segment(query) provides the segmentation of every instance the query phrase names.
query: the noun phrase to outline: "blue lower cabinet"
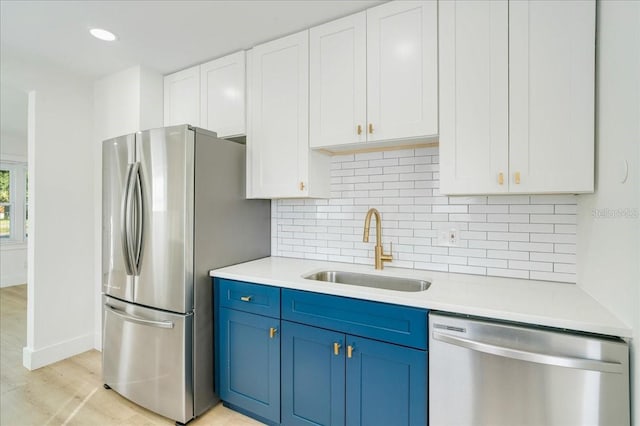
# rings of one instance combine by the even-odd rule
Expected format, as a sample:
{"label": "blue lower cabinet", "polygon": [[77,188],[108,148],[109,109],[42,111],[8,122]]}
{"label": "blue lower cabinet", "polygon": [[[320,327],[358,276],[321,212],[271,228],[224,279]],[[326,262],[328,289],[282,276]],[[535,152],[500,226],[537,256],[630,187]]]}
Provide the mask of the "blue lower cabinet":
{"label": "blue lower cabinet", "polygon": [[282,425],[345,425],[345,369],[344,334],[314,327],[290,322],[282,320]]}
{"label": "blue lower cabinet", "polygon": [[347,336],[347,347],[351,356],[346,359],[346,425],[384,426],[419,425],[427,425],[427,351],[419,350],[359,337]]}
{"label": "blue lower cabinet", "polygon": [[219,395],[222,400],[242,410],[277,424],[280,420],[280,320],[226,308],[219,308],[220,372],[220,388]]}
{"label": "blue lower cabinet", "polygon": [[282,424],[287,426],[302,425],[364,425],[368,426],[411,425],[427,425],[427,351],[414,349],[282,320]]}

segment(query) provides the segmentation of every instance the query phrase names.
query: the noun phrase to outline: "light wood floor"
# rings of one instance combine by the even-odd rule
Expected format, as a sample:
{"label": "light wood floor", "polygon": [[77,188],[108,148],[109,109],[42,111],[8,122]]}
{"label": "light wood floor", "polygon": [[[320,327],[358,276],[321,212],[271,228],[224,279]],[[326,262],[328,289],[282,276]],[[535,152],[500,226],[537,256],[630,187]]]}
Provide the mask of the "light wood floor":
{"label": "light wood floor", "polygon": [[[172,425],[173,421],[155,414],[123,398],[113,391],[104,389],[101,380],[101,353],[93,350],[31,372],[22,366],[22,349],[26,343],[26,284],[0,289],[0,426],[56,425]],[[262,424],[219,405],[193,421],[189,425],[249,426]]]}

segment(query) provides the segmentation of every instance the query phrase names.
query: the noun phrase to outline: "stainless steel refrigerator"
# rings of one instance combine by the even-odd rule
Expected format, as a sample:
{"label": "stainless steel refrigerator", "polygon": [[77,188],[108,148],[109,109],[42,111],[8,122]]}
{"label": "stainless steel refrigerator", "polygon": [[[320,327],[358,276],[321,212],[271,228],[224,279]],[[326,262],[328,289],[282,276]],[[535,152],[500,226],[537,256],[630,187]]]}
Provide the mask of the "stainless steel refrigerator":
{"label": "stainless steel refrigerator", "polygon": [[184,125],[149,130],[104,141],[102,150],[103,170],[102,263],[103,315],[103,378],[106,385],[137,404],[181,423],[186,423],[218,402],[214,387],[214,371],[212,287],[207,271],[211,269],[264,257],[270,254],[270,200],[245,200],[245,146],[240,143],[219,139],[212,132]]}

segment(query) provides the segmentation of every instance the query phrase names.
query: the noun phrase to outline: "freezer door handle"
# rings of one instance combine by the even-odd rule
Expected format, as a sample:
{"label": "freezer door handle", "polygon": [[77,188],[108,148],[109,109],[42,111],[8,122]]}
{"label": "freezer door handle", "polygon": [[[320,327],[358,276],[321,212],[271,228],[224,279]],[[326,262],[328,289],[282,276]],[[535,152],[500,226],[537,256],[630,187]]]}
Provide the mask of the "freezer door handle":
{"label": "freezer door handle", "polygon": [[120,219],[121,227],[120,231],[121,233],[121,239],[124,262],[127,275],[133,275],[133,271],[131,262],[131,258],[129,244],[129,238],[128,236],[130,231],[129,206],[130,181],[132,176],[133,164],[129,164],[128,167],[126,176],[124,192],[122,197],[121,208],[121,221]]}
{"label": "freezer door handle", "polygon": [[163,328],[170,329],[174,328],[174,323],[171,321],[157,321],[131,315],[111,305],[107,304],[105,306],[114,314],[118,316],[127,321],[142,325],[155,327],[159,328]]}
{"label": "freezer door handle", "polygon": [[577,369],[597,371],[607,373],[623,374],[623,369],[621,363],[617,362],[611,362],[580,358],[551,355],[547,354],[527,351],[499,346],[494,345],[478,341],[450,335],[434,331],[432,335],[434,339],[442,342],[451,344],[472,350],[486,353],[498,356],[536,363]]}

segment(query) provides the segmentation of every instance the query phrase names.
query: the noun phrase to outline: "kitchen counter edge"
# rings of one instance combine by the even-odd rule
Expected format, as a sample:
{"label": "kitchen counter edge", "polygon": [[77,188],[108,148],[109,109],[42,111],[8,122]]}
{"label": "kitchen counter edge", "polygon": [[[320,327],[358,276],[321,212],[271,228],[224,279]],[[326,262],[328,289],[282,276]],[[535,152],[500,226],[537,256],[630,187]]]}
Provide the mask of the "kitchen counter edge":
{"label": "kitchen counter edge", "polygon": [[[381,271],[375,270],[372,265],[363,265],[280,257],[269,257],[209,271],[210,276],[267,285],[401,305],[543,326],[629,338],[632,334],[632,329],[575,284],[438,272],[432,271],[387,267]],[[322,270],[337,270],[377,275],[415,278],[430,281],[431,285],[428,290],[420,292],[405,292],[331,283],[304,279],[305,275]]]}

